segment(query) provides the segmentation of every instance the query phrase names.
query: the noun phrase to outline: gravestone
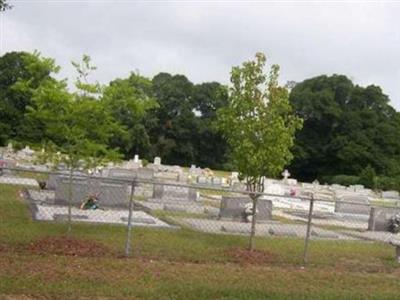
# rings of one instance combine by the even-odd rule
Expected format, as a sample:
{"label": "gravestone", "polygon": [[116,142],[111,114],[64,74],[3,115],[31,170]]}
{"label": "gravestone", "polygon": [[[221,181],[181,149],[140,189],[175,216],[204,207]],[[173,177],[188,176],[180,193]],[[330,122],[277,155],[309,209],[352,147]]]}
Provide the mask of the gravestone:
{"label": "gravestone", "polygon": [[365,215],[369,215],[370,213],[371,206],[369,205],[369,201],[367,196],[363,195],[342,195],[335,203],[335,212],[338,213],[360,214]]}
{"label": "gravestone", "polygon": [[246,184],[245,184],[241,182],[235,182],[232,187],[233,190],[240,191],[245,191],[246,189]]}
{"label": "gravestone", "polygon": [[124,168],[129,169],[137,169],[142,167],[142,161],[138,159],[133,159],[135,160],[130,160],[124,163],[123,166]]}
{"label": "gravestone", "polygon": [[399,192],[397,191],[382,191],[382,198],[387,199],[392,199],[399,200],[400,198]]}
{"label": "gravestone", "polygon": [[160,184],[154,184],[153,193],[153,199],[162,200],[177,201],[181,202],[182,200],[193,201],[197,201],[198,199],[198,194],[196,189],[191,188],[183,186],[171,186]]}
{"label": "gravestone", "polygon": [[121,168],[113,168],[108,170],[108,175],[107,177],[119,179],[126,179],[131,180],[136,177],[137,173],[137,171],[136,170]]}
{"label": "gravestone", "polygon": [[212,180],[212,185],[219,186],[223,185],[222,184],[222,180],[221,177],[213,177]]}
{"label": "gravestone", "polygon": [[[115,207],[126,206],[128,202],[127,193],[127,185],[124,183],[102,182],[101,179],[91,179],[90,181],[84,178],[80,179],[73,177],[71,187],[72,196],[71,199],[71,204],[75,206],[80,206],[87,198],[91,194],[97,195],[98,201],[100,207]],[[68,204],[69,190],[69,178],[59,177],[57,180],[57,186],[55,192],[55,204]]]}
{"label": "gravestone", "polygon": [[188,174],[184,173],[180,173],[179,175],[178,173],[178,181],[181,182],[186,183],[188,180]]}
{"label": "gravestone", "polygon": [[53,190],[55,190],[57,186],[57,179],[58,175],[54,174],[49,174],[48,181],[47,179],[46,185],[46,189]]}
{"label": "gravestone", "polygon": [[285,195],[285,190],[282,186],[281,184],[273,183],[272,184],[266,185],[264,189],[264,193],[268,194],[277,195],[281,195],[281,196]]}
{"label": "gravestone", "polygon": [[155,157],[154,160],[154,165],[161,165],[161,158],[159,157]]}
{"label": "gravestone", "polygon": [[137,173],[137,177],[138,179],[149,180],[153,180],[154,178],[154,171],[153,169],[145,168],[139,168]]}
{"label": "gravestone", "polygon": [[197,179],[197,183],[200,184],[207,184],[207,177],[203,176],[198,176]]}
{"label": "gravestone", "polygon": [[[248,196],[236,197],[227,196],[223,196],[221,202],[219,217],[221,219],[227,219],[245,222],[246,218],[246,211],[245,211],[249,204],[252,204],[252,200]],[[257,203],[257,222],[264,222],[272,219],[272,201],[269,200],[259,199]]]}
{"label": "gravestone", "polygon": [[239,179],[239,172],[232,172],[229,178],[230,184],[231,186],[238,182],[240,182]]}
{"label": "gravestone", "polygon": [[400,213],[400,208],[384,207],[372,207],[370,211],[370,215],[368,223],[368,230],[375,231],[388,231],[388,227],[390,219],[395,215]]}

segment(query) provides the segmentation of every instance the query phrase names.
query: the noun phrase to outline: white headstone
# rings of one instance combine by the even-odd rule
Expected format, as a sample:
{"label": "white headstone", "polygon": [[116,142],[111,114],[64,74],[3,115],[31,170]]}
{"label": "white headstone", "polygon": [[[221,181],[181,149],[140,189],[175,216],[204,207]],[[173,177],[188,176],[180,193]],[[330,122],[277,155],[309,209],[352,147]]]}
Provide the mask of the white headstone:
{"label": "white headstone", "polygon": [[157,165],[161,165],[161,158],[159,157],[155,157],[154,160],[154,164]]}
{"label": "white headstone", "polygon": [[139,156],[137,153],[134,157],[134,162],[137,163],[139,162]]}
{"label": "white headstone", "polygon": [[287,180],[290,176],[291,175],[286,168],[282,173],[281,175],[283,176],[285,181],[287,181]]}

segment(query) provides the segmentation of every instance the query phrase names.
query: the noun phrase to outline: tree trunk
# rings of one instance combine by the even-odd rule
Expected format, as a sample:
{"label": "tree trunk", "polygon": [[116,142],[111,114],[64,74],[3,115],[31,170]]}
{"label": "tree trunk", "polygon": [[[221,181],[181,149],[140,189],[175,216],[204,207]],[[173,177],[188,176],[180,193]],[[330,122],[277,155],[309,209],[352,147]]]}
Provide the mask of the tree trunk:
{"label": "tree trunk", "polygon": [[251,194],[250,196],[252,200],[253,204],[252,216],[251,229],[249,241],[249,245],[248,250],[252,251],[254,247],[254,240],[256,229],[256,222],[257,208],[257,204],[259,195],[255,194]]}

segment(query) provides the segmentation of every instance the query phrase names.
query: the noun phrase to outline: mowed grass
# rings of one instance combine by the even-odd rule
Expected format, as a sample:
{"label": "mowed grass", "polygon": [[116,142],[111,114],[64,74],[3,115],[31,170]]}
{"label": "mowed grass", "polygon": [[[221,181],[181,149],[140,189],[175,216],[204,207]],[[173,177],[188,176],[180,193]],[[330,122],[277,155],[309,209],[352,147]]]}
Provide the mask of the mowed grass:
{"label": "mowed grass", "polygon": [[61,236],[67,233],[67,224],[32,221],[26,202],[20,196],[21,187],[0,185],[0,299],[8,297],[26,297],[50,299],[217,299],[400,299],[400,270],[394,260],[394,249],[386,244],[367,242],[310,241],[309,265],[302,269],[303,240],[290,238],[257,238],[255,247],[271,256],[271,260],[266,262],[245,261],[231,254],[236,249],[245,249],[248,241],[245,236],[222,235],[199,233],[186,228],[171,230],[155,230],[134,227],[132,233],[133,254],[131,258],[122,257],[127,229],[122,226],[74,224],[69,236],[80,240],[95,241],[111,248],[114,254],[101,257],[78,257],[49,254],[37,254],[24,250],[24,246],[48,236]]}

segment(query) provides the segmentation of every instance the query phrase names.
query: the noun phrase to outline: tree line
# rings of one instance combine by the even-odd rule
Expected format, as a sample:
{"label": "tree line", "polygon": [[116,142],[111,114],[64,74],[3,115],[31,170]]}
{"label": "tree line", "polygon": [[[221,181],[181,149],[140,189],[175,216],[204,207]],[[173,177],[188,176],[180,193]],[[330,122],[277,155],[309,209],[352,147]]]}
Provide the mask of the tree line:
{"label": "tree line", "polygon": [[[227,106],[230,95],[228,86],[215,82],[193,83],[183,75],[159,73],[151,79],[133,71],[127,78],[116,78],[104,86],[91,79],[97,70],[87,55],[81,61],[73,63],[77,75],[72,89],[66,80],[57,79],[56,75],[60,69],[52,58],[42,57],[39,53],[9,52],[0,57],[0,145],[5,145],[10,141],[17,145],[29,144],[38,148],[52,143],[70,146],[72,152],[85,149],[91,153],[97,153],[112,149],[114,155],[127,159],[137,154],[150,161],[155,156],[162,157],[163,163],[189,166],[193,164],[203,167],[232,170],[232,151],[216,125],[218,114]],[[289,101],[296,115],[303,120],[303,128],[297,132],[294,146],[292,150],[294,158],[287,166],[295,178],[306,181],[319,180],[323,182],[356,183],[362,182],[369,186],[396,186],[396,178],[400,176],[400,115],[390,104],[389,98],[384,94],[379,86],[372,85],[364,87],[355,84],[344,75],[322,75],[296,84],[290,88]],[[73,149],[72,145],[87,142],[80,136],[89,136],[91,141],[100,141]]]}

